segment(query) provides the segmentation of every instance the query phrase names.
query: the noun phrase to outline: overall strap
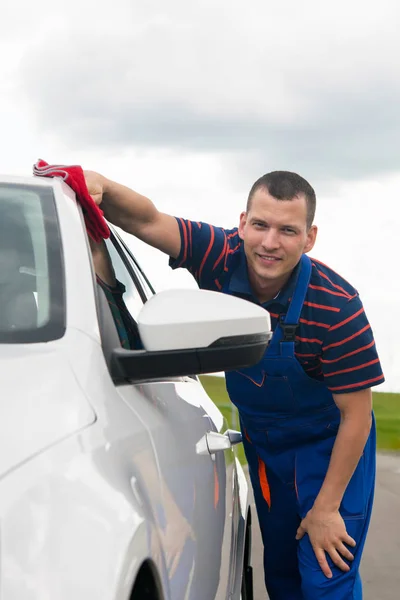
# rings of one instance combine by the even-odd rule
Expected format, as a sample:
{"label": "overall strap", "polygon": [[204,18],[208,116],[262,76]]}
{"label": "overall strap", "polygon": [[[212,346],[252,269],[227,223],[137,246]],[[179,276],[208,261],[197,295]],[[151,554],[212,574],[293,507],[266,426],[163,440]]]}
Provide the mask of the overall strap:
{"label": "overall strap", "polygon": [[288,357],[294,356],[294,348],[295,336],[298,325],[301,312],[304,303],[311,275],[312,267],[311,261],[307,255],[303,254],[301,259],[300,270],[297,280],[295,289],[285,318],[278,323],[269,347],[271,353],[278,354]]}

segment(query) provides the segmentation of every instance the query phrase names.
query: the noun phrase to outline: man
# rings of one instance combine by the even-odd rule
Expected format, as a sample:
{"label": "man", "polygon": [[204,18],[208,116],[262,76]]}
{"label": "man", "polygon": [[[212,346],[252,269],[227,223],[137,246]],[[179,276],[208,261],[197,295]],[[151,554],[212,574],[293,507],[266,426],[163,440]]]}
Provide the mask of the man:
{"label": "man", "polygon": [[384,381],[371,329],[358,294],[352,286],[328,267],[306,256],[316,241],[317,229],[313,223],[316,199],[314,189],[298,174],[278,171],[265,175],[255,182],[249,194],[246,210],[240,216],[239,228],[229,230],[173,217],[158,211],[150,200],[91,171],[85,174],[89,191],[113,223],[169,255],[172,268],[185,267],[192,273],[200,287],[238,296],[261,305],[270,313],[274,334],[263,360],[252,368],[226,373],[227,388],[232,401],[238,408],[264,546],[265,580],[270,600],[359,600],[362,596],[359,566],[371,514],[375,473],[375,435],[371,387]]}

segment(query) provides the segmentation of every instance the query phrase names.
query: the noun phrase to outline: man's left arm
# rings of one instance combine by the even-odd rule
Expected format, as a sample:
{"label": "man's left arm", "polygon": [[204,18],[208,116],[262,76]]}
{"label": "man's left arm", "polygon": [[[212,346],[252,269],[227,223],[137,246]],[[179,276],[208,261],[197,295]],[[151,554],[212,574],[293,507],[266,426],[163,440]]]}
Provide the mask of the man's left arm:
{"label": "man's left arm", "polygon": [[332,452],[329,467],[319,493],[312,508],[303,520],[298,531],[297,540],[307,532],[322,570],[327,577],[332,576],[326,557],[328,553],[336,567],[348,572],[349,567],[343,559],[352,560],[353,556],[346,546],[355,547],[355,541],[347,534],[345,524],[339,511],[343,496],[362,454],[370,432],[372,419],[372,398],[371,385],[382,383],[384,379],[371,328],[359,296],[355,295],[343,306],[335,321],[327,332],[322,350],[321,363],[325,382],[340,412],[340,425]]}
{"label": "man's left arm", "polygon": [[372,419],[372,392],[370,388],[348,394],[333,395],[334,400],[340,411],[341,418],[340,425],[332,453],[329,468],[323,484],[314,506],[326,510],[338,510],[347,487],[361,457],[371,429]]}
{"label": "man's left arm", "polygon": [[339,512],[339,508],[344,494],[362,454],[370,432],[372,420],[372,393],[370,388],[351,393],[332,395],[340,411],[341,417],[340,425],[333,449],[329,466],[324,482],[312,508],[302,522],[298,530],[297,539],[301,539],[306,532],[308,534],[319,564],[326,577],[332,577],[332,572],[325,557],[327,552],[335,565],[344,571],[348,571],[349,567],[343,559],[353,560],[353,556],[346,546],[355,547],[355,542],[347,533],[344,521]]}

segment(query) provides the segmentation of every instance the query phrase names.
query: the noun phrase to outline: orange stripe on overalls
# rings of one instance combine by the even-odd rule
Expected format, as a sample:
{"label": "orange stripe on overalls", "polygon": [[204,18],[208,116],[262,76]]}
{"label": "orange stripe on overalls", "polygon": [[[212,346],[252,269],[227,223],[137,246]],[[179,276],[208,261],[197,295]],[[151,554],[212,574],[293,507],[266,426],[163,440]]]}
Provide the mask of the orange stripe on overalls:
{"label": "orange stripe on overalls", "polygon": [[249,436],[246,428],[244,428],[245,437],[247,441],[251,444],[252,443],[250,438]]}
{"label": "orange stripe on overalls", "polygon": [[267,476],[265,463],[258,457],[258,463],[259,467],[258,471],[260,484],[262,492],[263,497],[267,504],[270,510],[271,506],[271,499],[270,488]]}

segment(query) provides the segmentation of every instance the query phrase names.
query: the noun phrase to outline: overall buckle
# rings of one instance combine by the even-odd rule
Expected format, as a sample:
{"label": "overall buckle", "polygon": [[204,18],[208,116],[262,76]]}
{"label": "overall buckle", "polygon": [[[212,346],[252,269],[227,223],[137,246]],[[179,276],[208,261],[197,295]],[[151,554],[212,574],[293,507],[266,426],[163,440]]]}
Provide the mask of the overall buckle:
{"label": "overall buckle", "polygon": [[282,319],[281,318],[280,325],[283,331],[283,336],[282,341],[285,342],[295,342],[297,327],[298,329],[298,324],[288,324],[282,321],[284,320]]}

